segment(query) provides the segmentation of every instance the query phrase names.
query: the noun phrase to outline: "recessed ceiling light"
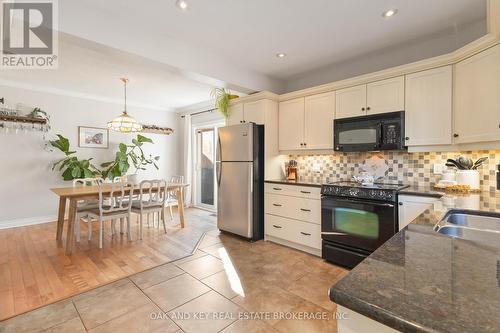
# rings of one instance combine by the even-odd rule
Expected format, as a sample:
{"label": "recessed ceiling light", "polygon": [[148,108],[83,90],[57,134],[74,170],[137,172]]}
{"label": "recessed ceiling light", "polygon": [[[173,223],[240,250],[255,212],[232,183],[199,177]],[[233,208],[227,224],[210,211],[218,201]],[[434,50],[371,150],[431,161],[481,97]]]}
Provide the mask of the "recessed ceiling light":
{"label": "recessed ceiling light", "polygon": [[187,1],[183,0],[177,0],[176,5],[176,6],[182,10],[187,10],[189,5],[188,5]]}
{"label": "recessed ceiling light", "polygon": [[284,53],[277,53],[276,56],[278,58],[282,58],[286,57],[286,54]]}
{"label": "recessed ceiling light", "polygon": [[397,14],[398,10],[396,9],[390,9],[382,13],[382,15],[384,18],[388,18],[392,17]]}

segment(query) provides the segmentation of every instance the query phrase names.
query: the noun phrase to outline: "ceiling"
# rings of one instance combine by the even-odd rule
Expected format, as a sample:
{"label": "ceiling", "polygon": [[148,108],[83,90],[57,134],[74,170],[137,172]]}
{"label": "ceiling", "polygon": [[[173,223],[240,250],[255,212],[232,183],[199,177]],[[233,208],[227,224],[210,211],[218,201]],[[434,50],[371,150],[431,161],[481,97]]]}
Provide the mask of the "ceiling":
{"label": "ceiling", "polygon": [[[224,0],[187,0],[190,9],[183,11],[175,6],[175,0],[150,0],[146,1],[126,0],[59,1],[60,57],[60,70],[23,72],[22,79],[37,84],[120,100],[122,89],[118,78],[125,75],[131,78],[129,93],[131,103],[163,109],[176,109],[207,100],[212,87],[221,85],[243,93],[266,90],[278,93],[284,92],[290,81],[327,68],[335,70],[335,65],[381,50],[398,48],[415,40],[425,40],[437,36],[454,39],[470,24],[486,20],[486,0]],[[21,74],[7,71],[1,74],[3,80],[20,80]],[[398,14],[390,19],[383,18],[381,13],[390,8],[398,8]],[[282,51],[288,55],[280,60],[274,55]],[[305,85],[319,84],[312,79]]]}
{"label": "ceiling", "polygon": [[[186,12],[175,7],[175,0],[151,0],[146,3],[129,0],[85,0],[84,4],[96,11],[101,11],[145,31],[151,41],[174,39],[218,55],[228,62],[280,80],[284,80],[316,68],[408,41],[448,30],[451,34],[459,32],[463,26],[486,18],[486,1],[482,0],[325,0],[211,0],[186,0],[190,6]],[[384,19],[380,14],[390,8],[398,8],[398,14],[390,19]],[[288,56],[282,60],[275,57],[278,52],[285,52]]]}

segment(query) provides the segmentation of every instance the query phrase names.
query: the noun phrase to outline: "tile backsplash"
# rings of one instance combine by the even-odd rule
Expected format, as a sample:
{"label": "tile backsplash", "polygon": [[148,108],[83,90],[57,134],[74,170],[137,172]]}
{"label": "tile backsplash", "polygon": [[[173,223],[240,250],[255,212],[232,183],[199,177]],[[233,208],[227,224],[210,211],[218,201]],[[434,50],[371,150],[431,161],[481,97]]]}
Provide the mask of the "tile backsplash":
{"label": "tile backsplash", "polygon": [[489,159],[479,168],[481,183],[481,191],[496,191],[496,169],[500,161],[500,150],[484,150],[482,151],[444,152],[422,152],[414,153],[395,151],[383,152],[339,153],[324,155],[289,155],[290,159],[297,160],[299,168],[299,176],[320,181],[336,181],[349,179],[360,172],[360,167],[367,158],[377,155],[386,160],[389,167],[385,177],[379,180],[390,182],[400,182],[423,186],[433,185],[438,182],[441,176],[433,173],[433,164],[445,164],[447,159],[462,156],[471,158],[475,160],[486,155]]}

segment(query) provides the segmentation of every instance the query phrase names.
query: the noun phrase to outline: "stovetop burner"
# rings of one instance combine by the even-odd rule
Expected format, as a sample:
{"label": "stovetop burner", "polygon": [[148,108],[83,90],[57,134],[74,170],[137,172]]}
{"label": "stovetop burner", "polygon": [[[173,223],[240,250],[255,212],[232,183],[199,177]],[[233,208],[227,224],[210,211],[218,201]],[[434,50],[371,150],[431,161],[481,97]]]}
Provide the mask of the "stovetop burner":
{"label": "stovetop burner", "polygon": [[384,183],[376,183],[369,185],[363,185],[357,182],[351,181],[340,181],[322,185],[321,192],[324,195],[345,197],[357,199],[369,199],[393,202],[397,201],[397,192],[409,186],[404,184]]}
{"label": "stovetop burner", "polygon": [[368,185],[364,185],[360,183],[353,181],[339,181],[337,182],[332,182],[325,185],[330,186],[339,186],[343,187],[360,188],[376,189],[389,190],[393,190],[398,191],[403,189],[409,187],[409,185],[402,184],[388,183],[375,183]]}

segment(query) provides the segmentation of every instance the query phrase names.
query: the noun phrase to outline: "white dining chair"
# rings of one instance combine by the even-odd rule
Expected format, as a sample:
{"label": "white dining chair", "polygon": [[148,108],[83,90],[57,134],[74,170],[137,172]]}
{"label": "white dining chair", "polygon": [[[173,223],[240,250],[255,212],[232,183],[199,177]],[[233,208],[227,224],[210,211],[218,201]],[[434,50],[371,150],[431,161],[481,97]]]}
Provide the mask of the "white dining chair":
{"label": "white dining chair", "polygon": [[[169,208],[169,211],[171,220],[173,220],[173,214],[172,207],[174,206],[178,207],[178,204],[177,191],[169,191],[167,196],[167,200],[166,201],[165,206]],[[176,175],[177,176],[172,176],[170,179],[170,183],[179,184],[185,183],[184,182],[184,176]]]}
{"label": "white dining chair", "polygon": [[142,240],[143,232],[143,218],[145,213],[147,215],[148,223],[149,225],[149,215],[153,213],[153,226],[154,224],[154,214],[158,212],[158,227],[161,219],[165,233],[166,233],[165,214],[165,204],[167,196],[166,191],[167,184],[165,180],[145,180],[140,183],[139,188],[139,200],[134,200],[132,206],[132,212],[139,214],[139,229],[140,227],[139,236]]}
{"label": "white dining chair", "polygon": [[[72,183],[73,187],[84,186],[95,186],[103,184],[103,178],[77,178],[79,179],[74,179]],[[94,208],[98,208],[98,200],[94,199],[88,200],[78,200],[76,208],[77,212],[87,209]],[[76,219],[75,233],[77,242],[81,241],[80,240],[80,219]],[[92,232],[92,228],[91,221],[87,219],[81,219],[88,224],[88,239],[91,240]]]}
{"label": "white dining chair", "polygon": [[[114,222],[118,219],[125,219],[127,223],[127,229],[128,241],[132,240],[130,229],[131,207],[132,207],[134,187],[132,184],[125,183],[113,183],[105,185],[110,187],[110,193],[105,195],[103,193],[103,185],[99,185],[99,194],[98,207],[96,208],[84,209],[77,213],[77,220],[85,216],[97,219],[99,223],[99,248],[102,248],[103,241],[104,223],[106,221],[112,221],[112,235],[114,228]],[[112,205],[107,205],[110,201]]]}

